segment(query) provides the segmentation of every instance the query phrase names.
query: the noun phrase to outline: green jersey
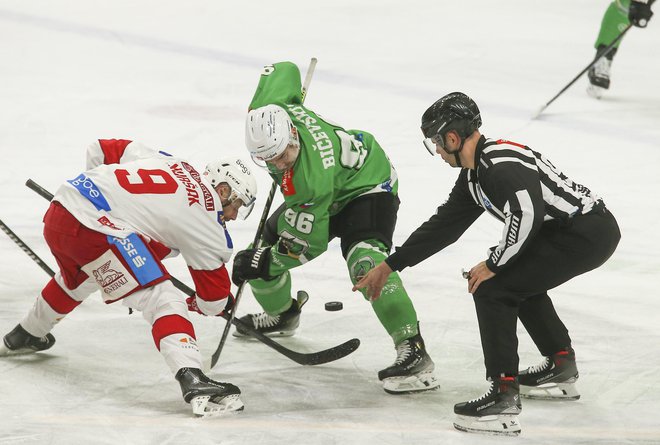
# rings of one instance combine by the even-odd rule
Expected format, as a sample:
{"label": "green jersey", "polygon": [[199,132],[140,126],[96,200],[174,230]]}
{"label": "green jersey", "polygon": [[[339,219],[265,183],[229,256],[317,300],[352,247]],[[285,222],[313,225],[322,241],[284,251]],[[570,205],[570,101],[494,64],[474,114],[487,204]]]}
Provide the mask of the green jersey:
{"label": "green jersey", "polygon": [[398,184],[396,173],[385,153],[371,134],[358,130],[347,130],[336,124],[325,120],[302,104],[301,80],[299,68],[291,62],[282,62],[266,67],[250,106],[250,110],[274,103],[285,109],[298,131],[300,143],[300,153],[293,167],[283,174],[270,172],[283,194],[286,208],[278,220],[278,232],[280,239],[271,250],[270,276],[277,276],[318,256],[326,250],[329,240],[329,218],[341,211],[348,202],[360,196],[371,193],[397,193]]}

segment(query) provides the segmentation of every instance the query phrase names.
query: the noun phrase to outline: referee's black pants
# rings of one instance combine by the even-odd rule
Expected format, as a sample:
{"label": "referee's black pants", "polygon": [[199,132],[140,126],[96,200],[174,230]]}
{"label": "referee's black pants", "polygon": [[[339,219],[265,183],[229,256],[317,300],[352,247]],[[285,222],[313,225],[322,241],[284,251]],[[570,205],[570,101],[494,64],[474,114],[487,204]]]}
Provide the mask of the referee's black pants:
{"label": "referee's black pants", "polygon": [[558,316],[548,295],[547,291],[577,276],[600,266],[611,256],[618,244],[621,235],[614,216],[601,204],[587,214],[575,216],[567,223],[562,224],[556,221],[545,222],[532,242],[515,262],[487,281],[482,282],[473,296],[475,304],[485,362],[487,377],[495,377],[501,374],[514,375],[518,374],[518,339],[516,333],[517,318],[519,318],[542,354],[547,357],[572,345],[567,329]]}

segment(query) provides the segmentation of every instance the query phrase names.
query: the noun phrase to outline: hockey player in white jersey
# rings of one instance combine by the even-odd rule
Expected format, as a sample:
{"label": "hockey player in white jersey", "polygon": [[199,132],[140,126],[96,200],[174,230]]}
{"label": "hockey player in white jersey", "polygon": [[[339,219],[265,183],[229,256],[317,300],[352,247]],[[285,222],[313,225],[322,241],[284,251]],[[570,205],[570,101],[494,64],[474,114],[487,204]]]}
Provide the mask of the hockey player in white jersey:
{"label": "hockey player in white jersey", "polygon": [[[191,403],[194,415],[209,416],[243,409],[239,388],[229,383],[215,382],[201,372],[202,360],[196,344],[194,328],[188,317],[189,310],[212,316],[221,315],[232,306],[231,284],[225,265],[232,253],[232,242],[225,223],[248,215],[255,202],[256,183],[247,165],[238,158],[213,162],[201,173],[184,160],[128,140],[97,140],[87,151],[87,170],[62,185],[56,193],[44,219],[44,237],[60,268],[47,284],[26,316],[4,339],[0,347],[0,356],[41,351],[51,348],[56,340],[49,331],[93,292],[100,289],[104,302],[109,303],[121,300],[123,305],[139,311],[150,325],[155,345],[180,384],[185,402]],[[196,296],[187,299],[174,287],[161,260],[180,253],[187,264],[196,288]]]}

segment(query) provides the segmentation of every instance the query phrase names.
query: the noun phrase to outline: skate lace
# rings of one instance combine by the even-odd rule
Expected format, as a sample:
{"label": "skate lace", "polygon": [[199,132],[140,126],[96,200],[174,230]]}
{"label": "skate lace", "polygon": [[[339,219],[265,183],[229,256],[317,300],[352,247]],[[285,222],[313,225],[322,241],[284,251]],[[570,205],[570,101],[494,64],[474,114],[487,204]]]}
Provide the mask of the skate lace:
{"label": "skate lace", "polygon": [[596,63],[593,67],[594,73],[596,77],[605,78],[609,78],[610,74],[611,61],[604,57],[601,57]]}
{"label": "skate lace", "polygon": [[253,323],[256,329],[263,328],[268,328],[277,325],[280,319],[280,315],[272,316],[265,312],[258,314],[252,316]]}
{"label": "skate lace", "polygon": [[531,374],[536,373],[547,370],[550,366],[550,360],[548,357],[544,357],[543,361],[537,365],[528,368],[528,373]]}
{"label": "skate lace", "polygon": [[471,400],[467,402],[469,404],[479,402],[482,400],[483,400],[489,396],[493,391],[494,387],[494,382],[492,381],[490,381],[490,386],[489,390],[479,397],[475,399]]}
{"label": "skate lace", "polygon": [[405,340],[401,344],[397,346],[396,351],[397,349],[397,356],[395,361],[395,365],[403,363],[412,353],[412,349],[409,341]]}

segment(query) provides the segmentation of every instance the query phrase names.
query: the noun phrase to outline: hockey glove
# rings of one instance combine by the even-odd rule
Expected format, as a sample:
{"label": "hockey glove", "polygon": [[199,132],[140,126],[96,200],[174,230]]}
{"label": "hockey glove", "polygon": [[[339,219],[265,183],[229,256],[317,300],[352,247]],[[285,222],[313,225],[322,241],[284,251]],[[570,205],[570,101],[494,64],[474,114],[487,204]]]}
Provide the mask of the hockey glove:
{"label": "hockey glove", "polygon": [[259,249],[248,249],[238,252],[235,257],[233,263],[232,276],[232,280],[235,285],[240,285],[246,281],[256,279],[261,279],[268,280],[271,278],[268,273],[270,262],[270,247],[263,247]]}
{"label": "hockey glove", "polygon": [[638,27],[645,28],[647,25],[653,14],[651,10],[651,6],[654,0],[633,0],[630,4],[629,9],[629,13],[628,17],[630,21],[634,25]]}
{"label": "hockey glove", "polygon": [[209,316],[222,316],[229,313],[235,304],[235,298],[231,293],[224,299],[213,301],[206,301],[202,299],[197,295],[189,297],[186,300],[189,312],[196,312],[202,315]]}

